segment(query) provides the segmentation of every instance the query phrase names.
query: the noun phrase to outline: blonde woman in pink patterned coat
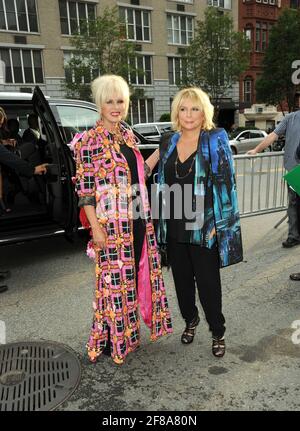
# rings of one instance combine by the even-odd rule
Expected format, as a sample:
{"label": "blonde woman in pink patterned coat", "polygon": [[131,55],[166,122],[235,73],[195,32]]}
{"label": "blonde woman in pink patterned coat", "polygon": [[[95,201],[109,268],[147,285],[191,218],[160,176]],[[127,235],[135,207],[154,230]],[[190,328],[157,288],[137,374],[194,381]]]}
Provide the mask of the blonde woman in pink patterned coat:
{"label": "blonde woman in pink patterned coat", "polygon": [[149,169],[137,147],[133,133],[121,124],[121,120],[126,118],[129,105],[129,89],[125,79],[114,75],[105,75],[93,81],[92,90],[95,102],[99,110],[100,118],[94,128],[82,134],[74,145],[77,169],[76,174],[76,186],[79,199],[79,206],[83,207],[91,228],[92,238],[88,246],[88,254],[94,258],[96,278],[93,322],[90,337],[87,345],[88,355],[91,362],[95,362],[102,353],[110,355],[116,364],[122,364],[128,353],[136,349],[140,342],[140,314],[150,330],[152,341],[172,332],[171,321],[156,241],[145,184],[145,167]]}

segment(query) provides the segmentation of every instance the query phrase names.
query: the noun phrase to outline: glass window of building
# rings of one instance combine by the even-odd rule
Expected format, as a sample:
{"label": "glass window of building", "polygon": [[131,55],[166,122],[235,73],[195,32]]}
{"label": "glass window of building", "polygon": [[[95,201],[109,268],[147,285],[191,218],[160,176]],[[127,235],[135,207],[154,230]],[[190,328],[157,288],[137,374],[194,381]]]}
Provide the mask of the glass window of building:
{"label": "glass window of building", "polygon": [[26,83],[31,84],[40,83],[44,83],[44,78],[42,60],[42,52],[39,50],[11,48],[0,48],[0,61],[4,71],[4,77],[5,83],[15,83],[22,84]]}
{"label": "glass window of building", "polygon": [[168,68],[169,84],[171,85],[175,85],[179,86],[181,84],[182,80],[186,74],[185,62],[182,58],[178,57],[169,57],[168,60]]}
{"label": "glass window of building", "polygon": [[250,78],[246,78],[244,81],[244,102],[252,102],[252,79]]}
{"label": "glass window of building", "polygon": [[181,3],[190,4],[194,4],[194,0],[170,0],[172,1],[176,1],[176,3]]}
{"label": "glass window of building", "polygon": [[152,57],[150,56],[137,55],[132,61],[130,65],[129,82],[134,85],[152,85]]}
{"label": "glass window of building", "polygon": [[36,0],[0,0],[0,29],[4,30],[22,32],[31,32],[35,33],[38,32],[38,27],[36,5]]}
{"label": "glass window of building", "polygon": [[208,6],[212,6],[221,8],[226,9],[232,9],[232,0],[207,0],[207,2]]}
{"label": "glass window of building", "polygon": [[150,42],[151,40],[151,29],[150,12],[148,11],[129,8],[120,7],[119,12],[120,10],[120,18],[125,22],[126,26],[126,36],[128,40]]}
{"label": "glass window of building", "polygon": [[189,45],[193,38],[194,28],[194,22],[193,17],[182,15],[176,14],[167,14],[167,19],[168,41],[169,44]]}
{"label": "glass window of building", "polygon": [[244,30],[246,38],[250,41],[252,40],[252,29],[248,27],[249,28],[245,28],[245,30]]}
{"label": "glass window of building", "polygon": [[82,62],[82,67],[78,68],[74,67],[68,63],[72,60],[75,54],[71,51],[64,51],[63,56],[64,54],[64,63],[65,77],[68,83],[69,82],[87,84],[91,83],[92,80],[99,76],[99,69],[94,69],[85,61]]}
{"label": "glass window of building", "polygon": [[260,23],[256,23],[256,31],[255,50],[259,52],[260,50],[261,52],[261,27]]}
{"label": "glass window of building", "polygon": [[60,21],[61,25],[61,33],[64,35],[71,35],[76,33],[83,25],[83,23],[87,23],[90,21],[95,20],[96,16],[96,7],[94,4],[82,2],[67,0],[59,0]]}
{"label": "glass window of building", "polygon": [[154,118],[153,99],[133,99],[131,103],[130,110],[129,115],[130,113],[130,120],[132,125],[139,123],[144,123],[153,122]]}

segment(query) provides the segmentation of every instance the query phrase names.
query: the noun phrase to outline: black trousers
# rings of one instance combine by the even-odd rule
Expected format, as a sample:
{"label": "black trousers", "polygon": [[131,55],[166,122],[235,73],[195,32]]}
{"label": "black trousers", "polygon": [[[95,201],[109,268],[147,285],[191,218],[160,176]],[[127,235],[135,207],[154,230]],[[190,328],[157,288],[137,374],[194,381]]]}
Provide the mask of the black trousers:
{"label": "black trousers", "polygon": [[222,337],[225,332],[225,319],[222,313],[222,298],[218,251],[216,246],[210,249],[191,244],[179,243],[174,239],[168,239],[168,257],[172,270],[177,295],[179,306],[182,316],[187,323],[191,322],[197,314],[198,310],[195,303],[195,291],[197,285],[200,302],[204,311],[206,319],[213,336]]}

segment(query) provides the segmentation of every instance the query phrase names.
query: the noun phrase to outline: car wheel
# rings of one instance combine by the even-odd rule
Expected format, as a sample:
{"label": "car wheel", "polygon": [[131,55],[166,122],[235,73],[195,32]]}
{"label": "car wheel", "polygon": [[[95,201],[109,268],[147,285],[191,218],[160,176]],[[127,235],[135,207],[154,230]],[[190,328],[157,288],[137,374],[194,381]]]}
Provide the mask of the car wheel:
{"label": "car wheel", "polygon": [[272,147],[270,146],[269,146],[265,148],[263,152],[271,152],[272,151]]}

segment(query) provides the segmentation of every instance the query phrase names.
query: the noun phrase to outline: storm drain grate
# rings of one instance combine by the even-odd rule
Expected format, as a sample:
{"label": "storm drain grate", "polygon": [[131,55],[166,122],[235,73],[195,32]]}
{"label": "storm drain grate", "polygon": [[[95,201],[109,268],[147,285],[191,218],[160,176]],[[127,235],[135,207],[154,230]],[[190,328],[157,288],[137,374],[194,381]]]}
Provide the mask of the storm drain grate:
{"label": "storm drain grate", "polygon": [[26,342],[22,343],[13,343],[0,346],[0,411],[45,411],[53,409],[69,398],[76,389],[80,381],[81,375],[81,368],[80,363],[74,351],[67,346],[61,344],[49,342]]}

